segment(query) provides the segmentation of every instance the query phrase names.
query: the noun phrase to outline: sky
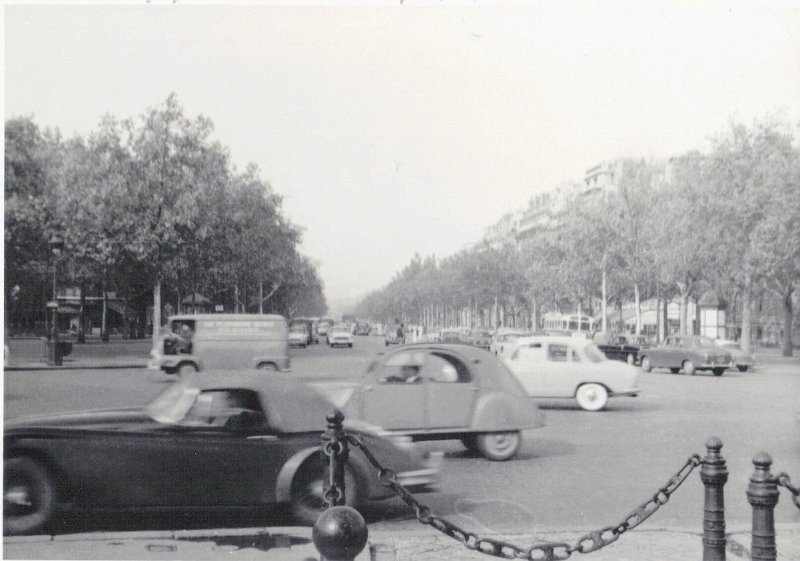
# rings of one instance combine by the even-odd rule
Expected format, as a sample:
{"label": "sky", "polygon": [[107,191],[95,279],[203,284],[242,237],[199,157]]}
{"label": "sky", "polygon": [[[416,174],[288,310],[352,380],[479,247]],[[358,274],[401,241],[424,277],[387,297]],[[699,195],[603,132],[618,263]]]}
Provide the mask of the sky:
{"label": "sky", "polygon": [[602,161],[624,156],[664,158],[704,147],[733,121],[748,123],[776,116],[800,124],[800,2],[600,1],[466,2],[431,1],[214,4],[156,0],[115,4],[4,4],[4,117],[31,115],[39,126],[58,128],[64,136],[88,135],[106,113],[125,118],[140,114],[175,93],[188,116],[205,115],[215,124],[214,138],[230,149],[232,160],[241,171],[252,161],[283,199],[284,214],[304,230],[301,251],[317,263],[333,309],[384,285],[417,254],[447,257],[480,240],[485,230],[508,212],[524,208],[531,196],[554,188],[563,181],[581,180],[585,170]]}

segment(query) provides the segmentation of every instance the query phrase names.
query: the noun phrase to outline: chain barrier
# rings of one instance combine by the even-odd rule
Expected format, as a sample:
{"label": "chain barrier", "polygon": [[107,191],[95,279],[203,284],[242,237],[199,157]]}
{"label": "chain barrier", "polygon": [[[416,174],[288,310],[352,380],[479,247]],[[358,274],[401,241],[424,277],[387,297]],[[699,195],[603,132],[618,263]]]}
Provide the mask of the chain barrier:
{"label": "chain barrier", "polygon": [[429,508],[421,503],[406,489],[398,482],[394,471],[384,467],[364,444],[358,436],[347,434],[348,441],[362,451],[368,460],[378,471],[378,478],[381,484],[389,488],[410,507],[414,510],[417,520],[460,542],[468,549],[489,555],[510,559],[523,559],[531,561],[564,561],[576,552],[585,554],[593,552],[613,543],[624,533],[640,525],[661,507],[667,503],[672,493],[677,490],[694,469],[702,464],[702,458],[696,454],[692,455],[678,472],[648,500],[635,509],[618,524],[590,532],[582,536],[573,544],[562,542],[547,542],[534,544],[526,548],[510,543],[477,535],[435,515]]}
{"label": "chain barrier", "polygon": [[796,507],[800,510],[800,488],[793,486],[790,479],[789,475],[785,472],[781,472],[775,476],[775,481],[777,485],[786,488],[792,495],[792,499]]}

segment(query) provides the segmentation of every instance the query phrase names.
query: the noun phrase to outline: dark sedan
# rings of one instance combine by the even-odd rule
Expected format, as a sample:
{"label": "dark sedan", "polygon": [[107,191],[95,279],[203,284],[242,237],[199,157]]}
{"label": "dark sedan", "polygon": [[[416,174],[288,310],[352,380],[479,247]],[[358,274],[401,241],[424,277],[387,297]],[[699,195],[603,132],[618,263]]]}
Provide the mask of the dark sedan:
{"label": "dark sedan", "polygon": [[[43,531],[66,506],[79,509],[198,508],[256,507],[276,503],[289,503],[298,522],[311,524],[322,509],[323,465],[319,454],[320,437],[332,405],[312,388],[290,378],[238,372],[199,373],[176,382],[145,407],[33,417],[5,423],[4,448],[4,534],[23,534]],[[399,481],[420,490],[437,481],[438,465],[425,460],[406,439],[381,437],[367,425],[349,427],[380,460],[399,474]],[[359,449],[353,449],[346,473],[346,502],[356,506],[364,500],[385,498],[391,493],[378,482],[376,473]]]}
{"label": "dark sedan", "polygon": [[598,347],[605,355],[608,359],[624,361],[630,364],[636,364],[639,360],[639,354],[642,349],[646,349],[651,346],[647,338],[641,335],[620,334],[615,336],[606,344],[597,345]]}

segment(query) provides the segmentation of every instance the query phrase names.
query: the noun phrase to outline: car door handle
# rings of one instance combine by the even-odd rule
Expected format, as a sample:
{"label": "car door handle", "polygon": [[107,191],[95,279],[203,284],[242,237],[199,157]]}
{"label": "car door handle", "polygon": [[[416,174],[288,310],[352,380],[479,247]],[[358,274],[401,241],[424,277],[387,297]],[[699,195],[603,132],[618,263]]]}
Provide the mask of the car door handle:
{"label": "car door handle", "polygon": [[274,435],[254,435],[256,436],[251,436],[247,437],[247,440],[270,441],[273,441],[278,439],[278,437]]}

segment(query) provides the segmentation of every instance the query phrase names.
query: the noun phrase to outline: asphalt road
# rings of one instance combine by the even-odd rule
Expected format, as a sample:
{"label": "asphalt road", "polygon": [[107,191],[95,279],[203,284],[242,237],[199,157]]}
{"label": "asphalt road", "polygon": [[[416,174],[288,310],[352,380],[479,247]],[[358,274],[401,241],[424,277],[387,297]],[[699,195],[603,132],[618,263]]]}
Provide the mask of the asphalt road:
{"label": "asphalt road", "polygon": [[[787,471],[794,482],[800,480],[800,368],[796,364],[762,365],[755,373],[727,372],[723,377],[674,375],[664,371],[640,375],[641,396],[634,398],[612,398],[606,410],[594,413],[581,411],[572,401],[540,401],[548,425],[528,432],[519,458],[508,462],[491,462],[471,454],[455,441],[420,443],[423,449],[445,451],[442,480],[436,492],[417,496],[435,512],[472,531],[527,532],[538,529],[597,529],[620,523],[636,506],[652,497],[693,453],[705,454],[705,442],[711,435],[721,438],[730,474],[725,494],[727,522],[729,526],[749,524],[751,513],[745,493],[754,455],[764,449],[776,460],[772,472]],[[172,377],[149,370],[6,371],[4,417],[90,408],[140,405],[172,383]],[[292,376],[313,380],[358,377],[377,353],[385,351],[381,337],[355,337],[355,347],[331,349],[323,344],[292,351]],[[177,515],[165,518],[139,517],[92,517],[63,530],[110,529],[198,528],[219,525],[281,525],[281,513],[270,512],[218,518]],[[649,528],[674,526],[701,529],[704,490],[696,471],[647,524]],[[368,521],[378,530],[411,531],[419,527],[408,508],[398,499],[371,504],[366,511]],[[800,513],[784,492],[775,513],[776,522],[800,522]]]}

